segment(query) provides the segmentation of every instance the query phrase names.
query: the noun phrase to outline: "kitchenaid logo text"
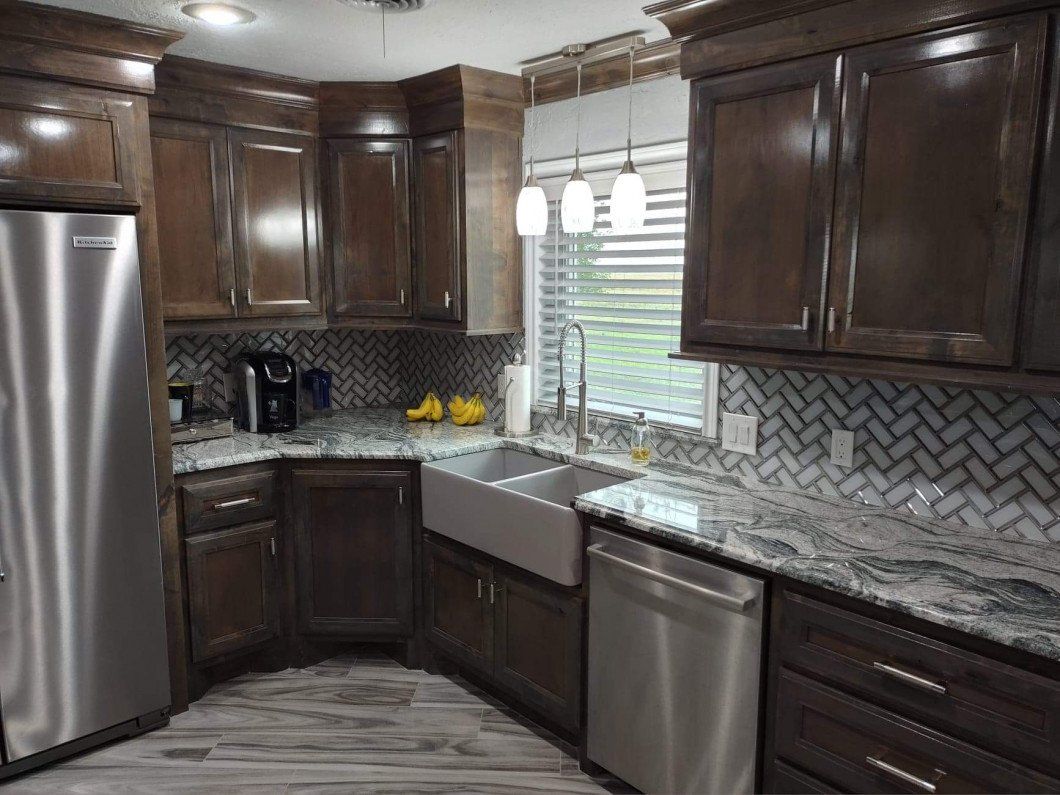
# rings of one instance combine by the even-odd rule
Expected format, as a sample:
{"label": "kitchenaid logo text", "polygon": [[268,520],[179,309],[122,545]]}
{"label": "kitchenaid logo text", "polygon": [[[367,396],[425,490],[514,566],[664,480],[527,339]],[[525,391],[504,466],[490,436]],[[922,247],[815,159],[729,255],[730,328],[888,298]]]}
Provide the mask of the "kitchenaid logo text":
{"label": "kitchenaid logo text", "polygon": [[117,249],[117,240],[113,237],[97,237],[75,236],[72,239],[74,248],[107,249]]}

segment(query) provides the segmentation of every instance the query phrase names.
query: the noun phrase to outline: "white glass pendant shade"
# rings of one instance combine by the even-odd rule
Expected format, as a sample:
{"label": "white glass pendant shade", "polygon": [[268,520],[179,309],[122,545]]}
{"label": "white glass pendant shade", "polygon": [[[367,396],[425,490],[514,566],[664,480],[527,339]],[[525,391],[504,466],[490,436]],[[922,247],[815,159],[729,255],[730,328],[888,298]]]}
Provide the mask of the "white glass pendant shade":
{"label": "white glass pendant shade", "polygon": [[627,160],[613,186],[611,196],[611,226],[617,230],[631,230],[643,227],[646,214],[646,189],[643,179],[633,166],[632,162]]}
{"label": "white glass pendant shade", "polygon": [[595,222],[595,200],[591,187],[584,177],[580,169],[576,169],[564,188],[561,200],[561,219],[563,232],[569,234],[584,233],[593,231]]}
{"label": "white glass pendant shade", "polygon": [[516,214],[517,233],[522,236],[538,236],[546,234],[548,221],[548,208],[545,194],[534,176],[530,174],[517,199]]}

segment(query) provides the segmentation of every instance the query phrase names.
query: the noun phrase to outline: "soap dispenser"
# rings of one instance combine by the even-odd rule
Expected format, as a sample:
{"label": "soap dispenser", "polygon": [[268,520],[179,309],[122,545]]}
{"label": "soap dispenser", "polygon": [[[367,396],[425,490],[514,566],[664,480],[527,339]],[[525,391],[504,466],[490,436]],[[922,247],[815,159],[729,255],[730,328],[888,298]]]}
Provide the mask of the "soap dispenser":
{"label": "soap dispenser", "polygon": [[636,418],[633,428],[630,455],[631,463],[636,466],[647,466],[651,457],[651,434],[649,425],[645,417],[645,412],[635,412]]}

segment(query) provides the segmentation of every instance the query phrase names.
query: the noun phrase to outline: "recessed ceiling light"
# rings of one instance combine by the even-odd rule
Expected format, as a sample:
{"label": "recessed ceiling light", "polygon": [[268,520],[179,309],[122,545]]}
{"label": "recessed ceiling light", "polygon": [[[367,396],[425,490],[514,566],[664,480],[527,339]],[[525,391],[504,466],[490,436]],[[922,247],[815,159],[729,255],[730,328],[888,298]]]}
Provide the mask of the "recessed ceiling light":
{"label": "recessed ceiling light", "polygon": [[197,2],[188,4],[182,7],[182,12],[187,15],[217,26],[229,26],[249,23],[256,19],[256,14],[244,8],[224,3]]}

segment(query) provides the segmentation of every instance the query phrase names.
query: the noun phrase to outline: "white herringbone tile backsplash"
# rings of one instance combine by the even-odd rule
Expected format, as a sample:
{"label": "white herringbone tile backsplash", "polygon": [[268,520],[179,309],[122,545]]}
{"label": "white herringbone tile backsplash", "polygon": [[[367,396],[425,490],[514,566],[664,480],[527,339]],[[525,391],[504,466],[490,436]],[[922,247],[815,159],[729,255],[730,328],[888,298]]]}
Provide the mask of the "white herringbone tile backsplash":
{"label": "white herringbone tile backsplash", "polygon": [[[721,410],[759,416],[759,455],[731,454],[695,434],[655,429],[656,450],[658,457],[740,474],[793,487],[849,497],[869,505],[892,507],[1038,540],[1060,541],[1060,407],[1058,399],[729,366],[721,366]],[[286,351],[303,367],[323,366],[335,373],[333,399],[336,407],[411,405],[432,389],[445,399],[455,393],[483,392],[495,419],[499,413],[492,395],[497,373],[524,346],[521,335],[473,337],[425,332],[372,332],[353,329],[232,335],[198,335],[173,338],[166,347],[170,376],[183,367],[202,367],[218,401],[222,403],[220,374],[236,351],[260,347]],[[841,470],[828,462],[830,433],[835,427],[855,430],[855,467]],[[629,424],[602,419],[597,430],[607,444],[628,445]],[[557,433],[573,434],[571,422],[559,424],[552,415],[535,414],[535,426]]]}

